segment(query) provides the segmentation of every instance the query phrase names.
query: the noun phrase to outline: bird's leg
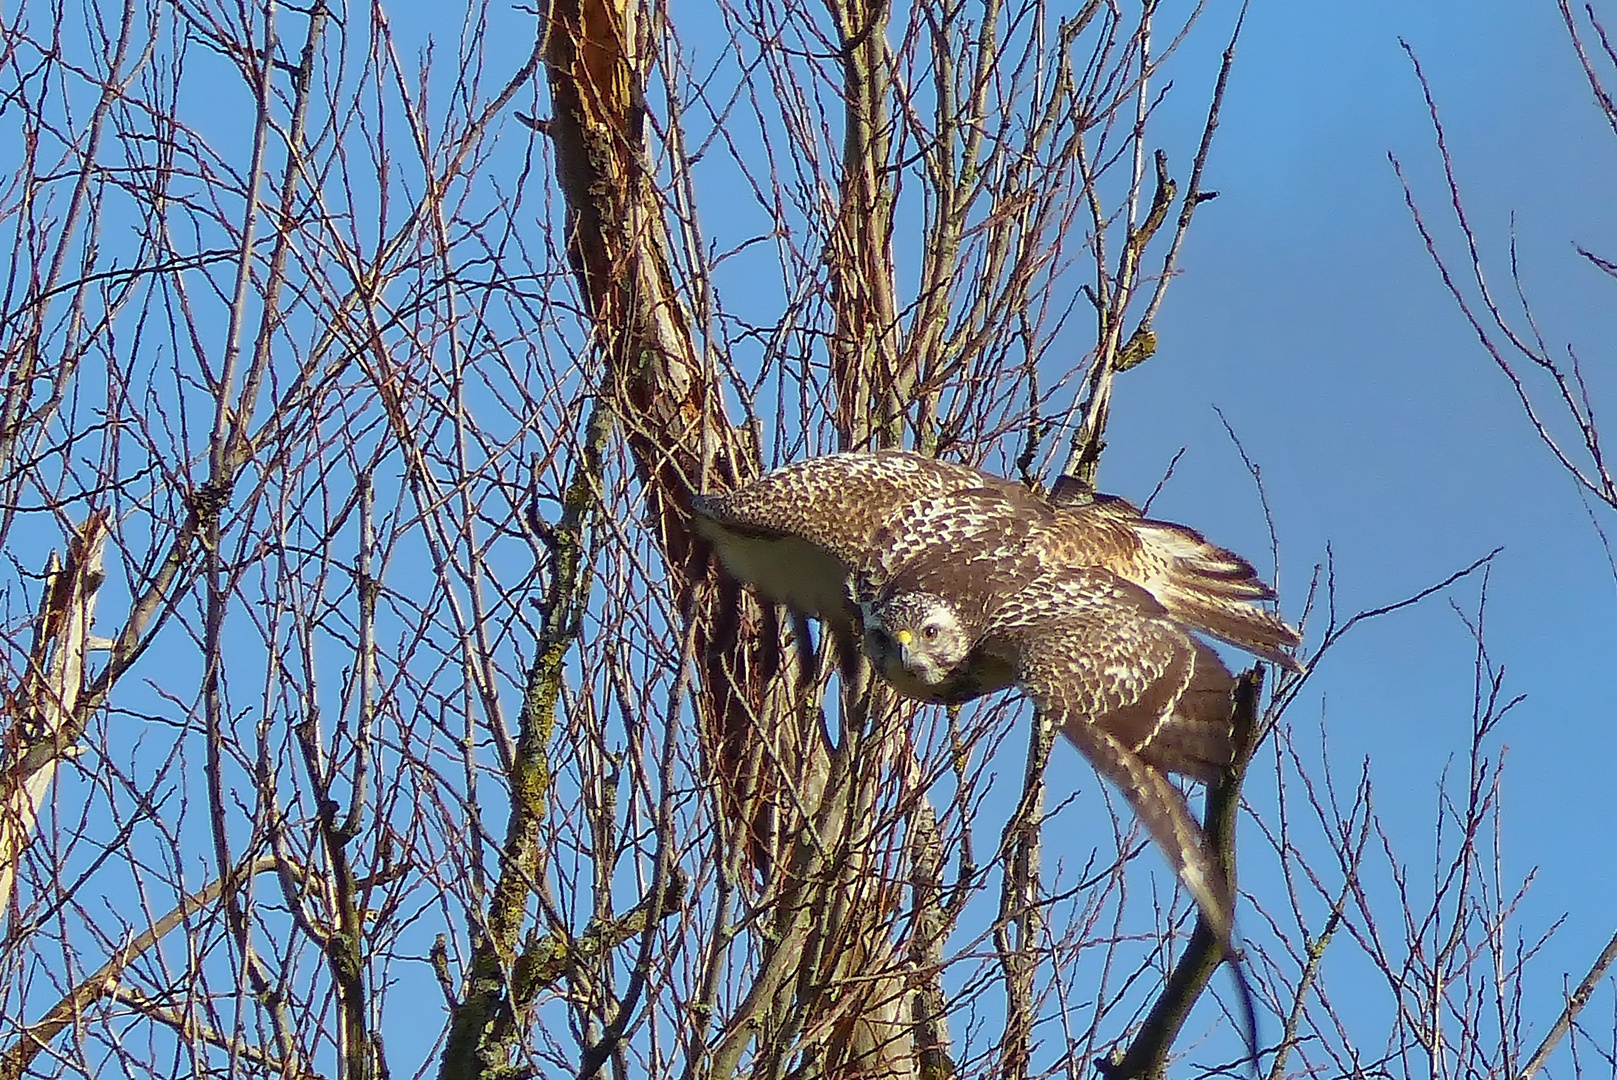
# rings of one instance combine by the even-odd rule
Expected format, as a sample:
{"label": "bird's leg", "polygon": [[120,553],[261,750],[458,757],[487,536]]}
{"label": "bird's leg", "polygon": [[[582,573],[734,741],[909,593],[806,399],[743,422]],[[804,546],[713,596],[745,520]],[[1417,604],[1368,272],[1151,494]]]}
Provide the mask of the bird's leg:
{"label": "bird's leg", "polygon": [[843,683],[854,692],[857,698],[864,687],[864,681],[869,678],[871,670],[865,659],[862,649],[862,634],[857,626],[836,633],[836,645],[838,652],[840,671]]}
{"label": "bird's leg", "polygon": [[814,688],[818,684],[820,673],[819,664],[815,642],[811,634],[808,617],[800,611],[792,610],[791,615],[794,646],[799,666],[799,679],[805,697],[812,696]]}

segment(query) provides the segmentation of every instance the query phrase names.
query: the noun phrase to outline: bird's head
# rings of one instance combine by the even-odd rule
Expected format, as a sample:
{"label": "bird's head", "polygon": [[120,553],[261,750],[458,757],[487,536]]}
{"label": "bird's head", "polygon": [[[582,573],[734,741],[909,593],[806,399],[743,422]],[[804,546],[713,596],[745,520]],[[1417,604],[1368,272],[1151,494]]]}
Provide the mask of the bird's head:
{"label": "bird's head", "polygon": [[887,678],[902,690],[916,682],[925,687],[935,687],[945,682],[970,653],[973,643],[953,605],[932,593],[913,591],[897,593],[870,606],[866,611],[865,630],[865,651]]}

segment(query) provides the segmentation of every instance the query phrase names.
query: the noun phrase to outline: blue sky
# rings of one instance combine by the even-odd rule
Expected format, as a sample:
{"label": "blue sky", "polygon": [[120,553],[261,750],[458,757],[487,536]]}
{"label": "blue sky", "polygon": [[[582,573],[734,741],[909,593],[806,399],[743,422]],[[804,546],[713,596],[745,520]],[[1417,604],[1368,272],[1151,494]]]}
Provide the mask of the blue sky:
{"label": "blue sky", "polygon": [[[1617,585],[1579,492],[1533,435],[1510,391],[1452,305],[1413,227],[1387,153],[1397,154],[1452,255],[1459,253],[1424,102],[1400,36],[1419,54],[1446,122],[1459,176],[1497,285],[1503,287],[1513,219],[1526,283],[1549,341],[1582,346],[1597,412],[1617,388],[1604,345],[1617,338],[1613,284],[1574,254],[1574,241],[1617,257],[1610,178],[1617,174],[1617,141],[1594,109],[1551,0],[1334,3],[1258,0],[1252,5],[1204,184],[1221,195],[1200,209],[1158,324],[1158,354],[1118,380],[1101,486],[1139,501],[1149,494],[1177,451],[1186,453],[1153,509],[1249,556],[1268,574],[1268,535],[1254,487],[1214,408],[1221,410],[1262,473],[1281,546],[1281,597],[1287,616],[1297,617],[1313,569],[1332,548],[1343,615],[1403,599],[1500,546],[1489,589],[1489,650],[1509,670],[1506,693],[1528,695],[1491,744],[1509,747],[1505,794],[1505,880],[1538,874],[1519,922],[1530,939],[1565,913],[1568,922],[1535,967],[1531,1016],[1540,1034],[1555,1012],[1562,973],[1577,979],[1613,930],[1607,779],[1617,746],[1610,708],[1617,682],[1609,643],[1617,623]],[[1350,780],[1368,757],[1380,813],[1412,870],[1428,863],[1441,774],[1462,766],[1470,729],[1472,640],[1449,600],[1475,615],[1479,577],[1417,606],[1362,627],[1321,662],[1290,715],[1303,740],[1323,721],[1337,774]],[[1187,42],[1161,120],[1170,149],[1193,141],[1233,10],[1218,2]],[[460,23],[439,7],[403,4],[393,25],[403,41],[438,40],[437,64],[450,59]],[[714,235],[753,228],[757,207],[698,188],[699,213]],[[489,71],[511,71],[530,45],[531,14],[506,7],[494,13],[522,32],[496,35]],[[686,45],[710,63],[725,43],[702,39],[704,13],[674,10]],[[415,1061],[409,1036],[436,1037],[440,1002],[427,997],[432,1023],[397,1035],[399,1061]],[[222,140],[245,130],[223,97],[206,116]],[[524,209],[538,238],[549,192],[528,191]],[[1257,865],[1243,883],[1262,897],[1279,886]],[[1256,815],[1272,815],[1272,796],[1260,776],[1251,793]],[[1092,329],[1075,317],[1066,332],[1080,353]],[[525,133],[511,124],[501,147],[514,161]],[[752,284],[751,314],[780,277]],[[1082,769],[1073,751],[1060,748],[1059,767]],[[1595,519],[1617,527],[1617,513],[1596,505]],[[1084,835],[1078,859],[1101,841]],[[1355,971],[1345,941],[1341,971]]]}
{"label": "blue sky", "polygon": [[[1489,578],[1486,639],[1493,662],[1506,668],[1505,697],[1527,695],[1487,746],[1493,757],[1506,747],[1502,872],[1507,888],[1537,874],[1515,927],[1531,941],[1564,914],[1567,923],[1531,969],[1528,1040],[1537,1041],[1556,1014],[1564,974],[1576,982],[1613,930],[1606,780],[1617,746],[1609,704],[1617,687],[1609,643],[1617,618],[1617,585],[1579,491],[1533,434],[1512,393],[1445,292],[1412,221],[1388,154],[1396,155],[1450,257],[1462,256],[1425,104],[1403,38],[1427,72],[1494,288],[1506,296],[1512,228],[1528,295],[1551,347],[1580,346],[1597,413],[1617,385],[1601,347],[1617,332],[1612,282],[1575,254],[1573,243],[1617,255],[1610,194],[1617,142],[1594,106],[1553,2],[1257,2],[1251,6],[1204,185],[1221,195],[1199,211],[1158,325],[1157,355],[1119,378],[1100,486],[1138,500],[1149,494],[1178,450],[1186,453],[1153,513],[1188,523],[1267,568],[1268,536],[1254,487],[1214,408],[1221,410],[1262,472],[1281,545],[1282,605],[1297,617],[1313,570],[1333,550],[1341,616],[1404,599],[1502,546]],[[1473,640],[1459,612],[1476,617],[1480,574],[1415,607],[1360,627],[1322,662],[1289,716],[1304,743],[1323,721],[1337,774],[1350,780],[1368,758],[1378,811],[1414,880],[1428,879],[1443,771],[1463,779],[1471,729]],[[1182,181],[1234,8],[1216,3],[1183,47],[1157,129]],[[1334,994],[1352,999],[1356,965],[1341,943]],[[723,43],[702,40],[694,11],[682,38],[697,56],[711,59]],[[1092,328],[1077,316],[1064,332],[1076,352],[1093,345]],[[1259,782],[1251,793],[1256,814],[1273,816],[1272,797]],[[1244,884],[1261,894],[1280,885],[1250,866]],[[708,201],[704,218],[730,225],[737,209]],[[1316,612],[1309,645],[1317,646],[1325,620]],[[1610,508],[1594,507],[1596,520],[1615,525]],[[1395,898],[1383,895],[1382,918],[1395,915]]]}
{"label": "blue sky", "polygon": [[[1419,55],[1441,111],[1468,206],[1499,289],[1508,292],[1508,238],[1514,213],[1524,281],[1551,346],[1581,345],[1598,415],[1611,396],[1612,282],[1575,255],[1573,242],[1610,254],[1617,236],[1609,192],[1617,144],[1593,104],[1552,3],[1254,4],[1240,51],[1206,185],[1222,192],[1199,216],[1163,317],[1159,355],[1121,381],[1103,484],[1128,493],[1146,492],[1178,446],[1191,449],[1157,508],[1257,557],[1267,547],[1250,487],[1211,407],[1220,406],[1262,470],[1283,546],[1283,602],[1294,615],[1312,566],[1333,546],[1342,608],[1349,613],[1404,597],[1502,545],[1489,588],[1489,651],[1508,671],[1506,689],[1529,696],[1506,723],[1506,879],[1539,871],[1523,917],[1529,928],[1570,916],[1539,972],[1548,1016],[1563,972],[1577,979],[1612,932],[1608,778],[1613,753],[1611,631],[1617,623],[1617,588],[1578,491],[1532,434],[1509,389],[1449,301],[1413,227],[1387,153],[1400,157],[1426,213],[1460,255],[1421,92],[1399,37]],[[1381,813],[1404,827],[1406,858],[1419,867],[1444,763],[1462,759],[1469,733],[1471,646],[1465,626],[1441,598],[1366,626],[1323,662],[1291,718],[1303,724],[1323,711],[1339,768],[1369,756]],[[1474,614],[1478,585],[1471,580],[1448,594]]]}

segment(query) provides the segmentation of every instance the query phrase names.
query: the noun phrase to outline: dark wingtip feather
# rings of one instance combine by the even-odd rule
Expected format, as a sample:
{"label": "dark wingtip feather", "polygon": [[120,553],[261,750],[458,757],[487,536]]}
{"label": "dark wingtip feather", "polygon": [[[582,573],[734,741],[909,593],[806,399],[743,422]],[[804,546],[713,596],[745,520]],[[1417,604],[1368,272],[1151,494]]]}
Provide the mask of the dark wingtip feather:
{"label": "dark wingtip feather", "polygon": [[1197,630],[1243,649],[1292,671],[1300,673],[1306,669],[1291,652],[1301,644],[1301,634],[1268,611],[1244,604],[1234,604],[1191,594],[1177,594],[1167,606],[1176,619]]}

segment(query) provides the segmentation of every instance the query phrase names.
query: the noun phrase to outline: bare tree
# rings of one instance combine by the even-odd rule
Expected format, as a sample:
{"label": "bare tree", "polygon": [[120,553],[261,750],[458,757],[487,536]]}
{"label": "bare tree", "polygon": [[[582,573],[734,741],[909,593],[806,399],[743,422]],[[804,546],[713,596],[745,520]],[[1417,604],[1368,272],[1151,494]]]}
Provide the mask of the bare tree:
{"label": "bare tree", "polygon": [[[482,6],[430,46],[385,9],[144,3],[70,6],[20,7],[0,27],[0,122],[9,152],[0,213],[13,252],[1,326],[0,532],[7,554],[0,1076],[100,1073],[335,1075],[1027,1076],[1082,1072],[1105,1056],[1111,1076],[1158,1075],[1221,956],[1185,899],[1143,888],[1142,838],[1089,776],[1046,780],[1052,738],[1003,699],[956,711],[920,709],[841,671],[829,645],[714,574],[686,519],[689,496],[826,449],[905,445],[1047,483],[1093,481],[1116,377],[1154,354],[1156,318],[1197,208],[1242,12],[1089,2],[1064,15],[1043,5],[720,4],[706,19],[635,3],[559,0],[540,14]],[[1241,697],[1254,748],[1274,730],[1274,771],[1320,824],[1304,853],[1288,816],[1268,830],[1295,894],[1254,908],[1276,941],[1250,950],[1284,1039],[1269,1066],[1368,1070],[1357,1039],[1331,1027],[1318,958],[1342,925],[1387,972],[1404,963],[1358,890],[1371,823],[1365,793],[1342,805],[1280,719],[1296,680],[1260,710],[1256,674]],[[1199,92],[1200,138],[1160,148],[1161,111]],[[1070,821],[1101,837],[1082,865],[1048,859],[1043,839]],[[1209,824],[1232,856],[1241,771],[1209,798]],[[1467,838],[1486,830],[1494,772],[1478,764],[1468,781]],[[1193,1073],[1227,1073],[1239,1041],[1214,1039]],[[1408,1009],[1397,1030],[1437,1042]]]}

